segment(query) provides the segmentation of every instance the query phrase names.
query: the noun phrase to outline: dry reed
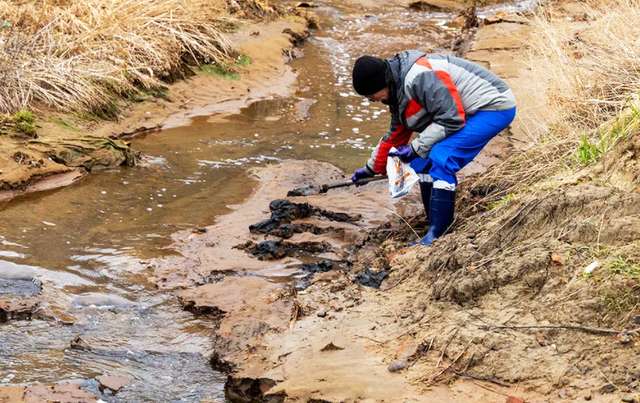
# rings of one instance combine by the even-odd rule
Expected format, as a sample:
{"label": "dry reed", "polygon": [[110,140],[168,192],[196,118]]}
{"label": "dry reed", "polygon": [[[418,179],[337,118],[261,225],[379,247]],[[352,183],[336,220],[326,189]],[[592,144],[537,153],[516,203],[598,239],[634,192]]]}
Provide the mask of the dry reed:
{"label": "dry reed", "polygon": [[0,1],[0,112],[11,113],[21,109],[47,106],[66,111],[95,111],[110,105],[115,97],[132,93],[139,89],[155,88],[177,73],[181,72],[186,64],[214,63],[226,60],[232,51],[222,32],[231,22],[226,16],[225,3],[220,0],[113,0],[109,2],[98,0],[34,0],[25,2]]}
{"label": "dry reed", "polygon": [[550,85],[548,93],[551,108],[561,116],[562,120],[574,128],[593,129],[620,113],[640,88],[640,4],[640,0],[589,0],[573,5],[580,10],[574,10],[572,20],[567,22],[566,16],[554,3],[538,11],[533,21],[533,28],[538,34],[531,45],[539,61],[533,65],[534,74],[542,80],[549,79]]}

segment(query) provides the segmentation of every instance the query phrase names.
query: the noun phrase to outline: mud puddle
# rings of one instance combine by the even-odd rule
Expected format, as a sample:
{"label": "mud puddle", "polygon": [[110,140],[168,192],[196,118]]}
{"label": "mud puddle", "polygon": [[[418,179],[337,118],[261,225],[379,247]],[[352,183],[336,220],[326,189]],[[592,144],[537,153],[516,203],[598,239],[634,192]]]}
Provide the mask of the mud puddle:
{"label": "mud puddle", "polygon": [[[305,57],[291,63],[298,73],[298,91],[290,97],[259,101],[234,114],[195,118],[190,124],[133,140],[133,146],[145,155],[140,167],[112,170],[88,177],[73,186],[1,204],[0,216],[0,297],[14,300],[37,299],[32,320],[11,320],[0,324],[0,385],[73,379],[89,380],[86,388],[96,390],[94,378],[106,373],[124,374],[132,380],[119,393],[117,398],[192,401],[221,398],[224,378],[210,368],[212,322],[186,313],[176,299],[155,289],[199,285],[215,289],[188,294],[186,298],[215,298],[223,287],[225,297],[214,304],[231,313],[248,290],[259,288],[254,299],[272,301],[265,292],[279,293],[282,284],[306,278],[309,271],[332,274],[333,263],[343,260],[336,251],[354,241],[354,234],[362,234],[361,223],[310,216],[289,223],[281,219],[275,227],[280,233],[257,230],[261,237],[278,235],[296,242],[311,242],[310,235],[331,237],[331,248],[309,252],[314,257],[291,256],[265,263],[234,247],[247,241],[247,228],[268,217],[268,203],[284,196],[286,190],[315,181],[345,180],[339,168],[348,171],[362,164],[388,123],[387,108],[372,104],[353,93],[349,83],[350,65],[366,45],[367,53],[389,55],[401,49],[418,47],[427,51],[447,49],[456,31],[446,26],[453,13],[415,13],[395,4],[375,14],[327,1],[317,3],[323,27],[305,48]],[[319,198],[317,207],[326,211],[359,214],[367,225],[382,224],[393,207],[380,199],[385,187],[372,184],[355,205],[352,192],[336,192],[330,203]],[[328,161],[334,166],[288,162],[289,172],[266,170],[251,175],[247,169],[271,165],[291,159]],[[230,218],[231,207],[245,200],[260,183],[280,184],[279,188],[264,186],[243,210]],[[151,258],[168,255],[167,261],[177,263],[160,268],[148,264]],[[228,275],[243,276],[243,287],[227,286]],[[186,262],[168,247],[176,240]],[[71,346],[78,336],[90,347],[81,349]],[[202,232],[203,226],[213,222],[217,225]],[[265,241],[254,234],[256,244]],[[259,312],[255,315],[269,317],[269,313]]]}

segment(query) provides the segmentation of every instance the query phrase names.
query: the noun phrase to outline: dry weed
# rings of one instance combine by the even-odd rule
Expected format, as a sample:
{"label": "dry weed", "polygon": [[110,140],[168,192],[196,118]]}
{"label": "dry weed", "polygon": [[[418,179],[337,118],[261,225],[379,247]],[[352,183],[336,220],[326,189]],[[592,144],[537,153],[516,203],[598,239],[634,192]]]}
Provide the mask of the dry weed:
{"label": "dry weed", "polygon": [[0,1],[0,112],[10,113],[22,109],[44,105],[63,110],[98,110],[109,105],[115,95],[126,95],[140,88],[154,88],[183,70],[185,64],[213,63],[226,60],[232,50],[222,33],[230,24],[223,1],[186,0],[115,0],[108,3],[98,0],[34,0],[26,2]]}
{"label": "dry weed", "polygon": [[640,87],[640,23],[640,0],[589,0],[580,3],[581,11],[573,11],[571,20],[567,22],[566,13],[561,6],[553,4],[539,10],[533,19],[533,29],[539,33],[532,44],[536,60],[532,65],[534,75],[539,79],[550,82],[549,97],[551,110],[572,128],[594,129],[619,113],[635,95]]}

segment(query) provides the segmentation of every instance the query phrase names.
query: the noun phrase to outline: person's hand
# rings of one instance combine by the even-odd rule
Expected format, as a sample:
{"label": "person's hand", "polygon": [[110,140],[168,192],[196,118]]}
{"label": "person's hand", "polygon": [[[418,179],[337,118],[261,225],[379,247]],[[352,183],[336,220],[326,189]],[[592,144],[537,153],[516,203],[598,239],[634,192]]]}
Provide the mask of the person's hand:
{"label": "person's hand", "polygon": [[360,168],[355,170],[351,178],[351,181],[356,184],[361,180],[375,176],[375,173],[365,166],[366,167]]}
{"label": "person's hand", "polygon": [[396,151],[392,151],[387,154],[391,157],[397,157],[404,163],[408,163],[418,157],[418,156],[413,149],[408,143],[407,145],[403,145],[396,148]]}

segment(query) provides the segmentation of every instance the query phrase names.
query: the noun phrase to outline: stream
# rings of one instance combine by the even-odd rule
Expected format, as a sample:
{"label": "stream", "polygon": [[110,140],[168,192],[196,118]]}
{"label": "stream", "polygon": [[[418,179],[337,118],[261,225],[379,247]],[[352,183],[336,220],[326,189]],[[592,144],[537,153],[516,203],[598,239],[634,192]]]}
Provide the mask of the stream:
{"label": "stream", "polygon": [[[242,109],[240,113],[195,118],[190,124],[134,139],[131,146],[145,155],[138,167],[113,169],[93,174],[71,187],[26,196],[0,206],[0,297],[37,295],[41,284],[45,300],[53,310],[71,318],[67,322],[41,318],[0,323],[0,385],[83,379],[86,387],[107,401],[223,401],[225,376],[210,369],[212,324],[184,311],[173,296],[155,289],[146,260],[171,254],[172,233],[208,225],[249,196],[256,184],[247,169],[288,159],[327,161],[348,172],[362,164],[388,124],[388,112],[384,105],[374,105],[353,92],[350,82],[350,69],[354,59],[362,53],[390,55],[396,51],[418,47],[426,51],[445,51],[455,38],[456,29],[446,27],[453,14],[418,12],[395,6],[359,7],[342,5],[334,0],[317,1],[322,26],[304,47],[304,57],[291,62],[298,75],[297,91],[289,97],[258,101]],[[106,373],[127,374],[133,381],[115,396],[101,393],[93,378]],[[93,348],[89,350],[69,348],[72,340],[78,336]],[[532,6],[529,0],[510,6],[515,10]],[[492,8],[481,12],[490,13],[500,10]]]}

